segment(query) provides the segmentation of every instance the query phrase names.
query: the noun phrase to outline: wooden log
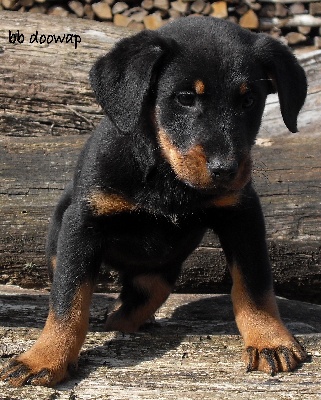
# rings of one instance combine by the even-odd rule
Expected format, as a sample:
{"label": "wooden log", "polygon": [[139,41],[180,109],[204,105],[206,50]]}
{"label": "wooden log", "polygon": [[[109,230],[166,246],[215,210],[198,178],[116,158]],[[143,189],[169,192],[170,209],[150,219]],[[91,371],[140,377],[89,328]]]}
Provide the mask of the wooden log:
{"label": "wooden log", "polygon": [[[6,43],[2,47],[0,71],[4,84],[0,85],[0,92],[3,99],[1,110],[0,129],[6,135],[25,136],[80,134],[87,133],[101,120],[101,111],[95,102],[88,81],[88,72],[95,59],[108,50],[119,39],[131,33],[96,22],[76,19],[62,19],[25,13],[19,14],[8,12],[2,12],[0,18],[2,28],[0,32],[0,43]],[[45,46],[36,43],[30,44],[30,37],[37,31],[41,34],[54,34],[71,33],[78,34],[85,46],[79,46],[75,50],[75,44],[58,43]],[[24,35],[24,42],[20,44],[9,43],[9,31],[16,33],[15,26],[20,26],[19,32]],[[7,59],[14,63],[11,67],[5,64]],[[35,62],[37,66],[37,75],[34,68]],[[52,72],[48,80],[48,70]],[[68,25],[71,31],[65,30]],[[54,84],[55,90],[51,90]],[[22,98],[26,99],[21,103]],[[97,41],[101,47],[97,46]]]}
{"label": "wooden log", "polygon": [[22,6],[29,7],[33,6],[34,2],[34,0],[20,0],[20,3]]}
{"label": "wooden log", "polygon": [[[0,266],[1,282],[22,284],[26,286],[44,286],[48,285],[44,256],[45,237],[49,219],[54,206],[64,187],[71,177],[80,150],[91,131],[101,120],[102,114],[94,99],[88,83],[88,72],[95,59],[106,52],[117,40],[131,33],[126,30],[87,20],[53,18],[37,15],[2,12],[0,16],[0,43],[6,43],[1,49],[0,75],[4,78],[0,90],[2,105],[0,112],[0,163],[2,174],[0,185],[0,204],[2,216],[0,223]],[[271,96],[268,101],[258,144],[254,149],[254,182],[261,199],[266,218],[268,243],[278,294],[320,302],[321,266],[320,243],[321,239],[320,186],[320,159],[321,145],[320,136],[321,94],[320,75],[321,51],[301,58],[309,80],[309,93],[307,101],[299,120],[300,134],[289,136],[282,120],[276,95]],[[183,291],[230,291],[230,281],[223,254],[216,237],[208,232],[200,248],[187,260],[176,290]],[[37,29],[39,33],[54,34],[69,31],[82,37],[76,50],[74,44],[39,45],[29,43],[29,38]],[[100,289],[118,290],[116,275],[108,271],[102,271],[102,279],[99,284]],[[9,43],[8,35],[9,30],[16,32],[17,27],[26,40],[22,43]]]}
{"label": "wooden log", "polygon": [[154,12],[156,13],[150,14],[144,17],[143,21],[146,29],[155,30],[159,28],[163,25],[163,21],[159,12]]}
{"label": "wooden log", "polygon": [[[156,315],[156,323],[148,325],[136,334],[126,335],[116,332],[102,332],[106,309],[110,307],[116,296],[112,294],[94,294],[90,315],[90,329],[80,355],[78,371],[72,379],[53,388],[26,386],[22,388],[12,388],[0,381],[1,400],[25,399],[32,400],[65,399],[113,399],[124,400],[133,399],[148,400],[155,399],[174,400],[178,399],[199,400],[227,399],[232,400],[246,400],[259,397],[265,400],[288,399],[320,400],[321,362],[321,306],[278,298],[281,315],[291,330],[305,346],[311,361],[292,373],[279,374],[274,377],[259,372],[245,373],[245,364],[241,361],[243,345],[236,329],[230,297],[226,295],[210,295],[172,294]],[[24,290],[0,286],[0,368],[9,358],[29,348],[38,337],[48,312],[48,294],[43,291]]]}
{"label": "wooden log", "polygon": [[304,42],[308,39],[306,37],[304,34],[297,32],[289,32],[285,37],[286,40],[289,45],[293,45]]}
{"label": "wooden log", "polygon": [[178,0],[171,2],[171,8],[181,13],[181,14],[185,14],[188,11],[189,5],[188,3],[181,0]]}
{"label": "wooden log", "polygon": [[148,10],[148,11],[153,9],[154,7],[154,0],[143,0],[143,3],[142,1],[141,5],[144,9]]}
{"label": "wooden log", "polygon": [[259,13],[259,17],[268,18],[272,18],[276,16],[276,6],[273,4],[265,4],[261,9]]}
{"label": "wooden log", "polygon": [[314,45],[317,49],[321,49],[321,38],[320,36],[316,36],[314,39]]}
{"label": "wooden log", "polygon": [[317,2],[315,3],[311,3],[309,7],[309,13],[314,16],[315,15],[321,15],[321,2]]}
{"label": "wooden log", "polygon": [[76,17],[82,18],[84,15],[84,8],[83,4],[79,1],[77,0],[73,0],[68,2],[68,7],[78,16]]}
{"label": "wooden log", "polygon": [[91,20],[93,20],[95,18],[95,14],[90,4],[85,4],[84,8],[84,12],[86,17],[87,18]]}
{"label": "wooden log", "polygon": [[60,6],[53,6],[48,9],[47,14],[51,16],[62,17],[67,17],[69,15],[69,11],[65,8]]}
{"label": "wooden log", "polygon": [[212,12],[210,15],[217,18],[222,18],[224,19],[228,17],[227,1],[218,1],[213,3],[212,4]]}
{"label": "wooden log", "polygon": [[94,12],[97,17],[102,20],[110,20],[112,19],[112,15],[111,8],[106,2],[101,1],[97,3],[93,3],[92,6]]}
{"label": "wooden log", "polygon": [[112,12],[115,16],[115,14],[119,14],[123,12],[129,8],[128,4],[124,2],[116,2],[112,8]]}
{"label": "wooden log", "polygon": [[303,3],[299,2],[297,3],[295,3],[289,6],[289,14],[296,15],[300,15],[305,13],[305,7]]}
{"label": "wooden log", "polygon": [[306,26],[300,26],[297,28],[299,33],[301,33],[306,36],[311,32],[311,28]]}
{"label": "wooden log", "polygon": [[212,9],[212,8],[211,4],[206,2],[205,4],[206,4],[202,12],[202,15],[209,15],[211,13]]}
{"label": "wooden log", "polygon": [[206,3],[204,0],[197,0],[193,2],[191,6],[191,11],[199,14],[200,13],[205,9]]}
{"label": "wooden log", "polygon": [[240,3],[236,8],[236,13],[241,16],[242,16],[248,12],[249,8],[247,4],[243,3]]}
{"label": "wooden log", "polygon": [[241,17],[239,21],[239,25],[244,28],[253,29],[257,29],[259,26],[259,20],[257,14],[251,9],[250,9],[243,15]]}
{"label": "wooden log", "polygon": [[264,3],[278,3],[285,4],[302,3],[309,3],[318,2],[321,0],[264,0]]}
{"label": "wooden log", "polygon": [[19,5],[17,1],[15,0],[2,0],[2,6],[6,9],[12,10],[13,9],[17,9],[17,8]]}
{"label": "wooden log", "polygon": [[280,3],[276,3],[275,6],[275,16],[278,17],[285,18],[288,14],[288,9],[285,5]]}
{"label": "wooden log", "polygon": [[127,16],[131,19],[129,20],[140,23],[143,22],[144,18],[148,15],[148,11],[147,11],[141,7],[135,7],[125,11],[122,15]]}
{"label": "wooden log", "polygon": [[115,13],[113,21],[116,26],[123,27],[127,27],[131,21],[131,19],[123,14]]}
{"label": "wooden log", "polygon": [[259,22],[260,22],[260,29],[265,30],[269,30],[275,27],[284,28],[284,27],[291,28],[302,26],[317,27],[321,27],[321,17],[317,17],[307,14],[303,15],[294,15],[293,17],[287,18],[281,19],[283,18],[261,18]]}
{"label": "wooden log", "polygon": [[168,10],[170,8],[170,4],[169,0],[154,0],[154,7],[161,10]]}

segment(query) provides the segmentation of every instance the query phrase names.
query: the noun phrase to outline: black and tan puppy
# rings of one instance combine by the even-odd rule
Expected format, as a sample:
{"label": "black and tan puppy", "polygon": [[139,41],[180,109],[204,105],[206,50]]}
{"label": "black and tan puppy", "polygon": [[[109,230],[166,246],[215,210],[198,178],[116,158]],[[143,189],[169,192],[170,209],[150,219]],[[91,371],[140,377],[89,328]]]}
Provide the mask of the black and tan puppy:
{"label": "black and tan puppy", "polygon": [[90,138],[80,156],[73,181],[66,189],[55,211],[49,234],[47,253],[52,281],[49,316],[41,336],[30,350],[11,361],[2,372],[2,378],[14,385],[30,384],[52,386],[68,377],[68,368],[76,364],[79,352],[86,335],[91,297],[100,265],[104,263],[120,271],[123,287],[120,296],[121,305],[106,321],[106,330],[136,331],[159,307],[171,293],[183,262],[199,243],[206,229],[213,229],[219,236],[233,279],[232,297],[237,325],[245,343],[245,357],[248,370],[261,370],[271,373],[292,370],[306,358],[305,352],[280,320],[274,294],[265,238],[265,229],[259,200],[251,184],[251,149],[258,131],[267,95],[277,90],[284,122],[290,131],[296,132],[297,116],[305,100],[307,86],[305,75],[295,58],[285,46],[267,36],[246,31],[234,24],[212,18],[183,18],[156,31],[145,31],[119,42],[108,54],[97,61],[90,74],[91,83],[98,101],[107,115]]}

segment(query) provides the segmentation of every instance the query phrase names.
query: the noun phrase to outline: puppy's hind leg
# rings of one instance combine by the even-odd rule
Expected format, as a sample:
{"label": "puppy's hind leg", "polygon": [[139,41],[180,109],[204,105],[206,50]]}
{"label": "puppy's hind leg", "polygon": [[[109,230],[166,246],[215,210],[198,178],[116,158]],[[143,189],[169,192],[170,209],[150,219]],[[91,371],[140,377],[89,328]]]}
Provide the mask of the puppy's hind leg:
{"label": "puppy's hind leg", "polygon": [[131,276],[126,276],[123,280],[123,287],[118,302],[118,308],[109,315],[105,327],[107,331],[119,331],[129,333],[137,331],[147,320],[152,318],[157,309],[166,301],[172,290],[176,279],[180,270],[178,266],[175,278],[167,276],[161,273],[148,273]]}

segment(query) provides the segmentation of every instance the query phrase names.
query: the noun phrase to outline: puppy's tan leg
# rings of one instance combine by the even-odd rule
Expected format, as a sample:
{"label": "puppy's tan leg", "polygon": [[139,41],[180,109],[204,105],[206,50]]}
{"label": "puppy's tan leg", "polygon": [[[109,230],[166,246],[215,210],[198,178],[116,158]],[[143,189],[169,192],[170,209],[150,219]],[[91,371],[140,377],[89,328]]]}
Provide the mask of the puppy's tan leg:
{"label": "puppy's tan leg", "polygon": [[245,343],[245,348],[244,357],[248,371],[255,370],[261,370],[273,375],[279,371],[291,371],[306,358],[306,354],[303,348],[287,329],[282,322],[280,318],[274,294],[272,290],[263,293],[260,301],[252,299],[239,269],[236,265],[232,270],[233,285],[232,294],[233,304],[237,325]]}
{"label": "puppy's tan leg", "polygon": [[39,338],[31,349],[10,361],[8,365],[2,371],[0,377],[4,380],[9,381],[11,385],[16,386],[27,384],[49,386],[53,386],[68,377],[70,369],[74,369],[77,364],[78,355],[85,338],[88,329],[89,311],[89,307],[93,289],[91,283],[83,283],[75,293],[71,307],[66,314],[62,318],[58,318],[51,308],[44,328]]}
{"label": "puppy's tan leg", "polygon": [[227,258],[233,280],[232,299],[237,325],[244,340],[246,349],[245,356],[248,371],[259,369],[274,374],[280,371],[291,371],[306,358],[306,353],[302,347],[286,328],[280,318],[273,290],[273,280],[266,242],[264,221],[260,204],[257,195],[252,187],[248,186],[243,192],[238,205],[234,207],[220,209],[211,215],[216,218],[214,223]]}

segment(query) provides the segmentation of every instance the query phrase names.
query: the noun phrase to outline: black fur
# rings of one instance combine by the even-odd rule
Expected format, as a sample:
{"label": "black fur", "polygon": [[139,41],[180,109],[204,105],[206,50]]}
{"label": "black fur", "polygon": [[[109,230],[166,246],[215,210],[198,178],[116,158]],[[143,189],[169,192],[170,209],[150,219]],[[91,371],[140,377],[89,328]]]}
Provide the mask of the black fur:
{"label": "black fur", "polygon": [[[154,32],[146,31],[120,41],[109,53],[98,60],[90,72],[90,80],[96,96],[106,115],[87,143],[80,156],[73,181],[67,188],[58,205],[52,221],[48,239],[47,256],[49,261],[56,257],[57,266],[50,269],[53,279],[51,295],[51,308],[58,319],[67,320],[77,289],[85,282],[95,282],[101,263],[107,264],[120,271],[124,286],[121,294],[123,318],[130,317],[134,310],[147,303],[152,295],[146,288],[135,285],[135,279],[144,276],[157,276],[172,288],[179,274],[182,263],[200,242],[206,229],[211,228],[218,234],[231,269],[236,265],[243,277],[249,297],[259,306],[264,304],[264,295],[272,290],[272,279],[265,241],[265,232],[260,203],[244,168],[259,128],[267,94],[278,91],[284,124],[294,133],[297,129],[297,116],[305,100],[307,86],[305,74],[288,48],[268,36],[252,33],[224,20],[200,17],[181,19]],[[122,203],[110,212],[97,212],[91,201],[93,195],[97,192],[111,203],[118,197],[130,205],[127,209]],[[179,159],[191,154],[192,166],[186,161],[188,171],[181,167]],[[198,168],[204,172],[205,178],[199,177]],[[165,142],[161,144],[161,130],[165,135]],[[193,165],[195,157],[199,159],[200,166]],[[229,196],[236,199],[229,204]],[[197,80],[200,88],[195,89]]]}

